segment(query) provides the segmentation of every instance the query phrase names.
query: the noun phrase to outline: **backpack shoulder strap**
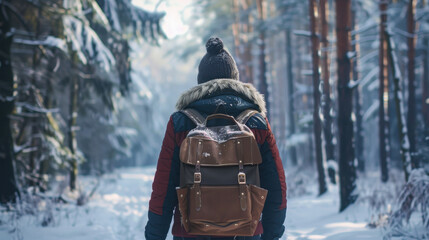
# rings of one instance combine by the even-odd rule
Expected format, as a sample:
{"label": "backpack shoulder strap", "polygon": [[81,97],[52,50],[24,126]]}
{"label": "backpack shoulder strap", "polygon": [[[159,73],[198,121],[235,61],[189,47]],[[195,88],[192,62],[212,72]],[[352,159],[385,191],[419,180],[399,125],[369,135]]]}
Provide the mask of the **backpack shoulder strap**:
{"label": "backpack shoulder strap", "polygon": [[257,111],[252,109],[249,109],[245,110],[239,114],[236,118],[237,122],[238,122],[242,124],[246,124],[249,119],[254,115],[259,112]]}
{"label": "backpack shoulder strap", "polygon": [[199,112],[194,109],[190,108],[189,108],[179,111],[183,113],[198,126],[201,125],[203,125],[205,121],[205,119]]}

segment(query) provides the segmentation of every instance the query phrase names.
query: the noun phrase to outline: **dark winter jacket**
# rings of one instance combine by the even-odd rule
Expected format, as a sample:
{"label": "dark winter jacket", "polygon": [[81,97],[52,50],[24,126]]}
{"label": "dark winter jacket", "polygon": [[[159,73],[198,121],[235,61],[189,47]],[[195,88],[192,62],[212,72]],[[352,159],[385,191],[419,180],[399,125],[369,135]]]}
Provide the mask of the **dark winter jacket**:
{"label": "dark winter jacket", "polygon": [[[284,172],[275,139],[265,116],[266,112],[265,103],[262,95],[250,84],[242,83],[236,80],[224,79],[217,79],[198,85],[184,93],[179,99],[176,106],[177,110],[188,108],[195,109],[205,116],[215,113],[221,113],[236,116],[246,109],[254,109],[260,112],[249,119],[246,125],[252,130],[258,143],[263,161],[259,167],[261,187],[268,190],[268,194],[260,223],[256,231],[255,236],[262,234],[262,239],[267,240],[278,239],[283,235],[284,229],[283,223],[286,215],[286,185]],[[165,239],[169,229],[172,216],[174,211],[174,221],[172,232],[175,239],[196,239],[186,233],[180,222],[180,215],[177,205],[176,189],[179,185],[179,150],[182,142],[190,130],[197,126],[186,116],[179,111],[172,114],[168,123],[159,158],[153,185],[153,190],[149,204],[148,221],[145,231],[146,240]],[[238,239],[260,239],[250,237]]]}

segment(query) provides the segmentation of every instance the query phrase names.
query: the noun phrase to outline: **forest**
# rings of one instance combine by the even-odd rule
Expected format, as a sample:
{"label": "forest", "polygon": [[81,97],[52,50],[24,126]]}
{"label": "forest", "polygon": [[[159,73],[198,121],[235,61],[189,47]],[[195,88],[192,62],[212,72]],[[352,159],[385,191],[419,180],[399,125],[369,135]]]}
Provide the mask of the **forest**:
{"label": "forest", "polygon": [[[425,0],[151,0],[0,0],[0,239],[143,239],[155,171],[168,121],[180,94],[197,84],[198,64],[205,53],[205,42],[212,36],[220,37],[237,64],[241,82],[252,84],[264,95],[268,116],[286,174],[288,204],[283,239],[429,239],[429,3]],[[170,232],[166,239],[174,239]]]}

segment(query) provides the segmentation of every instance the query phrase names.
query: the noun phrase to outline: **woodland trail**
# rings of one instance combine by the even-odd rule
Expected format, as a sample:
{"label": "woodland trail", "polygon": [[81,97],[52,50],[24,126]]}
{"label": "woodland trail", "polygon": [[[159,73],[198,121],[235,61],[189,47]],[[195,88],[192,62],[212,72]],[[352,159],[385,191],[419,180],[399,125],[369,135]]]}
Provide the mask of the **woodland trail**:
{"label": "woodland trail", "polygon": [[[31,217],[23,217],[16,221],[17,231],[10,232],[11,228],[4,224],[0,226],[0,239],[29,239],[52,240],[61,238],[66,240],[77,239],[99,240],[122,239],[144,239],[144,230],[147,220],[148,205],[155,167],[146,168],[127,168],[118,170],[101,178],[99,187],[93,197],[85,206],[79,207],[71,205],[64,205],[60,208],[53,211],[53,225],[46,227],[40,226],[40,220],[45,216]],[[309,239],[382,239],[382,232],[377,229],[370,229],[366,228],[368,212],[362,204],[355,204],[341,214],[338,213],[338,192],[335,187],[330,186],[329,192],[321,197],[316,197],[316,193],[311,193],[298,197],[288,199],[288,207],[286,221],[286,232],[282,239],[300,240]],[[96,181],[93,177],[80,177],[81,186],[89,192]],[[166,239],[172,239],[171,232]],[[310,187],[310,192],[318,186]]]}

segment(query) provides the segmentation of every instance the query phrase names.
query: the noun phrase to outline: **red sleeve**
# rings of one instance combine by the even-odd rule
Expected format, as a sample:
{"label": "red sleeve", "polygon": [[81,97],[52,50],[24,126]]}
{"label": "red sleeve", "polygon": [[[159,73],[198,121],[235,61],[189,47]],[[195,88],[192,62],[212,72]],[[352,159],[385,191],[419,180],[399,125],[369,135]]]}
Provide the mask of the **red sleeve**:
{"label": "red sleeve", "polygon": [[282,203],[279,208],[282,209],[286,208],[287,202],[286,196],[287,190],[285,174],[282,162],[276,142],[274,135],[272,132],[270,125],[266,119],[268,129],[266,141],[268,144],[272,154],[276,167],[276,168],[281,186],[282,196]]}
{"label": "red sleeve", "polygon": [[262,159],[262,164],[259,165],[260,178],[261,182],[261,187],[267,189],[268,193],[262,215],[262,220],[263,232],[262,239],[280,239],[285,230],[285,226],[283,224],[285,220],[287,203],[286,196],[286,188],[285,175],[282,163],[273,133],[267,120],[265,118],[266,128],[264,129],[254,129],[255,136],[260,148]]}
{"label": "red sleeve", "polygon": [[157,169],[155,174],[154,181],[152,187],[152,193],[151,198],[149,202],[149,210],[154,213],[161,215],[163,214],[163,209],[164,201],[166,197],[169,183],[170,172],[171,170],[174,151],[176,145],[175,140],[175,135],[172,118],[170,117],[167,127],[161,150],[158,161],[157,165]]}
{"label": "red sleeve", "polygon": [[[270,125],[267,119],[265,119],[267,125],[267,129],[252,129],[257,142],[260,145],[267,145],[267,148],[263,148],[267,150],[267,153],[261,152],[262,156],[265,161],[272,161],[268,159],[272,159],[274,161],[273,168],[275,167],[275,171],[277,172],[279,178],[275,180],[280,182],[281,196],[282,200],[280,206],[279,204],[279,209],[285,209],[287,205],[287,200],[286,196],[287,192],[287,188],[285,174],[281,158],[278,149],[274,135],[272,132]],[[270,183],[273,181],[269,181]]]}

